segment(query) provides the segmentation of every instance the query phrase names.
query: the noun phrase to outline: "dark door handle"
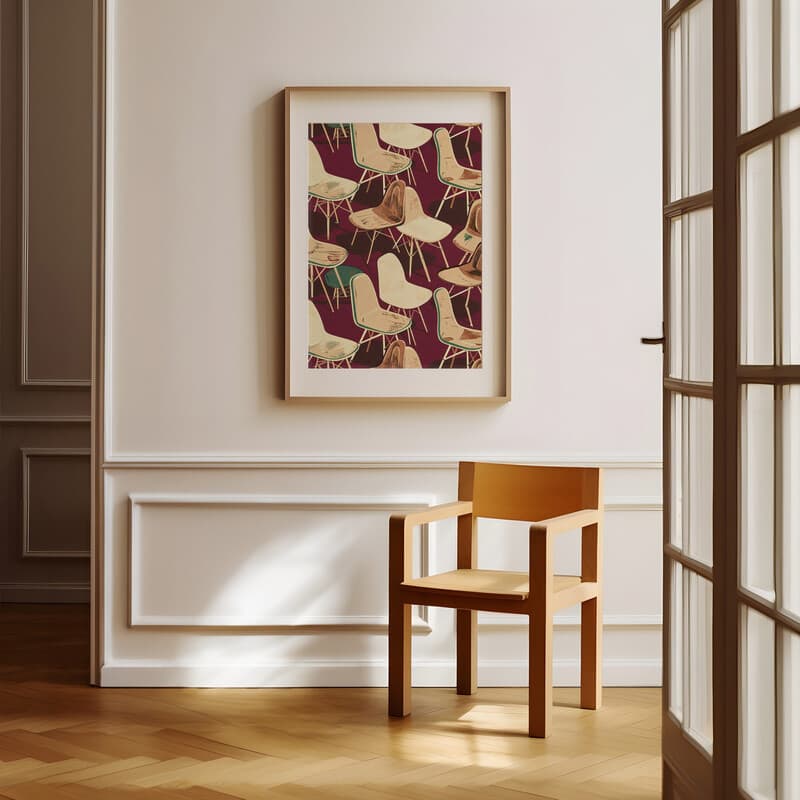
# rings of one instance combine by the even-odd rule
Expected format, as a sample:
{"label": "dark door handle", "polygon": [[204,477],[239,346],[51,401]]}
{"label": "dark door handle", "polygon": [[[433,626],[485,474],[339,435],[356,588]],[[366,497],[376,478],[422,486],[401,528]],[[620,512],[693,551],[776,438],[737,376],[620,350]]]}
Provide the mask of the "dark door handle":
{"label": "dark door handle", "polygon": [[662,333],[660,337],[641,337],[640,342],[644,345],[660,345],[663,351],[665,342],[664,327],[663,321],[661,326],[662,330]]}

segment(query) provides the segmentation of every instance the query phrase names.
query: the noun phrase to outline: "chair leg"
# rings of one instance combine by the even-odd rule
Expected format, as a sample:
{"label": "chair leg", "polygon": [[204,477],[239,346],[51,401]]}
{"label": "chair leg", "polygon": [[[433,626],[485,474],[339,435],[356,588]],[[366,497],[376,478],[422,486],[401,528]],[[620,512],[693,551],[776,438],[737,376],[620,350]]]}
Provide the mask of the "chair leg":
{"label": "chair leg", "polygon": [[409,715],[411,711],[411,606],[390,599],[389,612],[389,653],[388,662],[389,672],[388,679],[389,691],[388,712],[390,716],[401,717]]}
{"label": "chair leg", "polygon": [[529,737],[544,738],[548,736],[552,710],[552,615],[544,609],[536,609],[529,616]]}
{"label": "chair leg", "polygon": [[581,679],[580,706],[584,709],[596,709],[602,707],[602,610],[599,598],[593,598],[582,602],[581,607]]}
{"label": "chair leg", "polygon": [[457,672],[457,694],[468,695],[475,693],[477,686],[477,612],[468,610],[457,610],[456,614]]}

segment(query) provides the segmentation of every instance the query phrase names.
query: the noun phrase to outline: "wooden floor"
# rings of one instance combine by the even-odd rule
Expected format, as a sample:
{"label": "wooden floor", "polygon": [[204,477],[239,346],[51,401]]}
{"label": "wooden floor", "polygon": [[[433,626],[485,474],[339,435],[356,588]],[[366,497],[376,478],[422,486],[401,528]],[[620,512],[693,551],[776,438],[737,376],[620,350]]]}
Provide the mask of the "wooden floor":
{"label": "wooden floor", "polygon": [[525,689],[481,689],[472,697],[458,697],[452,689],[415,689],[413,715],[403,721],[386,718],[386,689],[97,689],[86,686],[88,613],[84,606],[0,606],[0,798],[19,800],[128,800],[132,797],[197,800],[254,799],[434,800],[631,799],[660,797],[660,692],[655,689],[607,689],[605,708],[595,713],[577,708],[578,690],[556,690],[552,737],[545,741],[528,739]]}

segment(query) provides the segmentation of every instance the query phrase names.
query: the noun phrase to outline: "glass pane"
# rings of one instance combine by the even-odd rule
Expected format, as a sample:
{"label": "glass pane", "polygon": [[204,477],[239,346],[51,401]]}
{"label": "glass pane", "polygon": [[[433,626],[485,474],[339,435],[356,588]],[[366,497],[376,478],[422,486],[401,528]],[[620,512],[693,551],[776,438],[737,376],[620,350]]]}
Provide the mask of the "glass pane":
{"label": "glass pane", "polygon": [[746,364],[772,364],[774,351],[773,310],[773,161],[772,144],[770,143],[742,155],[740,183],[741,244],[741,361]]}
{"label": "glass pane", "polygon": [[684,360],[683,356],[684,340],[683,332],[684,326],[684,306],[683,302],[684,288],[683,269],[685,261],[683,246],[684,215],[676,218],[671,222],[670,233],[670,323],[669,336],[670,376],[678,378],[685,378],[683,368]]}
{"label": "glass pane", "polygon": [[[800,226],[798,222],[800,218],[800,129],[795,129],[780,138],[780,164],[781,238],[783,315],[783,357],[784,363],[800,364]],[[800,0],[796,2],[800,10]]]}
{"label": "glass pane", "polygon": [[713,211],[709,208],[688,214],[688,331],[689,381],[711,381],[713,376]]}
{"label": "glass pane", "polygon": [[671,285],[670,369],[673,377],[694,381],[711,381],[713,377],[713,213],[711,207],[680,216],[672,222],[670,259],[671,265]]}
{"label": "glass pane", "polygon": [[685,113],[683,99],[683,22],[681,18],[671,29],[669,33],[669,86],[668,103],[669,107],[670,199],[675,200],[683,196],[683,134]]}
{"label": "glass pane", "polygon": [[775,642],[774,623],[767,617],[749,608],[744,608],[742,615],[741,700],[741,721],[740,744],[741,748],[740,771],[741,786],[756,800],[775,798]]}
{"label": "glass pane", "polygon": [[670,487],[671,491],[670,504],[670,543],[681,549],[683,545],[683,520],[684,514],[683,501],[684,467],[683,463],[684,453],[683,441],[686,432],[684,424],[684,412],[685,398],[678,394],[672,393],[671,398],[671,445],[670,460],[671,466]]}
{"label": "glass pane", "polygon": [[680,722],[683,718],[683,673],[684,669],[683,656],[684,623],[683,614],[684,605],[683,598],[683,568],[680,563],[672,562],[670,589],[670,653],[669,708],[672,713]]}
{"label": "glass pane", "polygon": [[688,501],[687,550],[690,556],[710,565],[712,561],[712,503],[713,479],[713,404],[710,399],[688,398],[688,410],[689,424],[687,470],[689,475],[686,490]]}
{"label": "glass pane", "polygon": [[779,799],[786,800],[793,798],[800,798],[800,747],[800,636],[784,629],[782,633],[781,662],[781,692],[779,704]]}
{"label": "glass pane", "polygon": [[687,570],[688,580],[688,708],[687,730],[698,743],[711,753],[713,736],[712,700],[713,696],[712,685],[712,584],[704,578]]}
{"label": "glass pane", "polygon": [[794,109],[800,106],[800,2],[796,0],[780,0],[780,81],[779,112],[783,113]]}
{"label": "glass pane", "polygon": [[670,198],[675,199],[711,189],[712,169],[712,40],[711,30],[712,0],[702,0],[685,12],[669,33],[670,74],[669,102],[670,124]]}
{"label": "glass pane", "polygon": [[782,427],[783,471],[782,481],[783,515],[782,537],[783,541],[782,568],[782,605],[787,612],[800,618],[800,492],[798,488],[800,484],[800,385],[783,386],[783,423]]}
{"label": "glass pane", "polygon": [[742,397],[741,463],[742,467],[741,496],[741,582],[743,586],[770,601],[775,600],[774,581],[774,395],[772,386],[755,384],[744,387]]}
{"label": "glass pane", "polygon": [[752,129],[772,119],[772,2],[768,0],[739,0],[740,17],[739,36],[740,59],[740,128],[742,132]]}

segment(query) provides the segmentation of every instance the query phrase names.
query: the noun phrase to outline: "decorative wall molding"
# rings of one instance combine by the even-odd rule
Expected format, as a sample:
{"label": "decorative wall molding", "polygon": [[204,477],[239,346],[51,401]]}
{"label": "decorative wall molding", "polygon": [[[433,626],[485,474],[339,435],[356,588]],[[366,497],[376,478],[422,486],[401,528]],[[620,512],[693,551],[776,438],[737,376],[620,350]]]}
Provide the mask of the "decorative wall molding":
{"label": "decorative wall molding", "polygon": [[45,551],[32,549],[30,539],[30,512],[31,458],[51,455],[69,457],[89,458],[91,454],[90,448],[68,448],[47,447],[43,448],[21,448],[22,470],[22,499],[23,503],[22,522],[22,555],[26,558],[90,558],[90,550],[69,551],[65,550],[51,550]]}
{"label": "decorative wall molding", "polygon": [[[435,501],[432,496],[410,496],[406,495],[370,497],[354,496],[323,496],[165,493],[129,495],[128,579],[128,625],[132,628],[203,628],[246,629],[251,628],[293,630],[320,628],[327,630],[364,631],[387,630],[388,618],[384,616],[358,615],[322,616],[318,615],[237,617],[233,622],[230,617],[195,616],[143,615],[136,611],[139,606],[136,592],[137,574],[141,567],[138,557],[138,545],[141,535],[141,508],[147,505],[196,506],[265,506],[273,510],[310,511],[413,511],[428,507]],[[428,620],[428,608],[413,607],[412,630],[417,633],[428,633],[432,630]],[[429,552],[429,532],[427,524],[420,527],[420,554],[422,575],[428,574]]]}
{"label": "decorative wall molding", "polygon": [[[105,469],[188,469],[213,468],[274,469],[391,469],[418,470],[439,469],[456,471],[459,462],[450,456],[427,456],[419,457],[403,455],[393,456],[299,456],[294,458],[285,456],[263,456],[255,458],[251,455],[171,454],[160,455],[120,453],[107,458],[101,466]],[[502,463],[533,464],[546,464],[554,466],[578,466],[585,465],[598,466],[610,470],[661,470],[664,463],[658,459],[639,460],[635,457],[584,454],[571,457],[543,454],[533,457],[487,455],[470,457],[474,460]]]}
{"label": "decorative wall molding", "polygon": [[88,583],[0,583],[0,603],[89,603],[90,589]]}
{"label": "decorative wall molding", "polygon": [[[662,624],[662,614],[614,614],[603,616],[603,628],[660,628]],[[522,615],[479,612],[478,619],[478,625],[482,628],[501,628],[506,629],[528,627],[528,620]],[[562,615],[556,614],[553,619],[554,628],[579,628],[581,623],[579,615],[574,613]]]}
{"label": "decorative wall molding", "polygon": [[20,383],[22,387],[41,387],[58,388],[75,387],[82,388],[91,386],[91,378],[31,378],[29,371],[29,348],[28,344],[29,316],[29,239],[30,217],[30,177],[29,172],[30,150],[30,0],[22,0],[21,17],[21,123],[21,184],[21,247],[20,270]]}
{"label": "decorative wall molding", "polygon": [[91,424],[91,416],[75,415],[18,415],[0,414],[0,424],[13,424],[46,423],[57,424],[66,423]]}
{"label": "decorative wall molding", "polygon": [[[101,685],[108,687],[226,687],[245,688],[316,687],[384,687],[388,684],[386,660],[287,660],[278,662],[258,664],[206,664],[184,665],[149,660],[113,662],[102,667]],[[603,685],[608,686],[661,686],[662,663],[660,658],[643,659],[605,659],[603,663]],[[479,660],[478,686],[528,686],[528,663],[523,660]],[[421,661],[415,659],[412,668],[412,684],[418,687],[450,687],[455,685],[455,660]],[[553,680],[555,686],[579,686],[579,659],[554,659]]]}

